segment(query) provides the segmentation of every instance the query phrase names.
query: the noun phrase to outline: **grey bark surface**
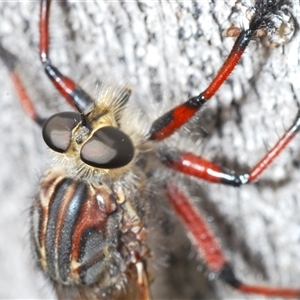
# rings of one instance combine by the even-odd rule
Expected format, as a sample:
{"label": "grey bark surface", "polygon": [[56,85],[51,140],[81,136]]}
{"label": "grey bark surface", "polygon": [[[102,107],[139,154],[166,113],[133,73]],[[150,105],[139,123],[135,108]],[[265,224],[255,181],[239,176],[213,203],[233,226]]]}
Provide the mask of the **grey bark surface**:
{"label": "grey bark surface", "polygon": [[[151,124],[162,113],[204,89],[216,73],[232,47],[235,38],[223,38],[222,33],[234,22],[239,22],[243,12],[231,13],[235,1],[112,2],[104,1],[71,3],[54,1],[51,10],[51,60],[62,72],[91,89],[95,80],[109,78],[127,82],[134,90],[134,96],[150,113],[142,122]],[[300,161],[299,136],[293,141],[256,183],[237,188],[205,183],[175,175],[162,168],[162,172],[177,179],[178,186],[188,192],[195,203],[204,213],[238,276],[247,283],[300,287],[300,223],[299,210],[300,204],[299,165]],[[169,144],[211,159],[223,166],[241,173],[247,172],[267,151],[293,122],[300,98],[299,35],[297,31],[291,42],[283,47],[269,49],[256,42],[252,42],[230,78],[191,125],[172,137]],[[0,63],[0,128],[1,132],[0,155],[0,299],[33,299],[54,298],[51,288],[36,271],[30,256],[28,210],[40,177],[50,163],[49,154],[41,136],[40,130],[22,111],[5,65]],[[153,279],[152,292],[155,299],[257,299],[256,296],[245,296],[220,283],[206,268],[187,238],[183,229],[162,199],[154,198],[150,201],[162,202],[161,219],[149,229],[153,251],[152,268]],[[0,7],[0,39],[4,46],[19,57],[19,69],[30,94],[43,116],[69,108],[45,76],[38,57],[38,23],[39,5],[35,2],[1,2]],[[294,1],[291,8],[297,23],[300,19],[299,2]]]}

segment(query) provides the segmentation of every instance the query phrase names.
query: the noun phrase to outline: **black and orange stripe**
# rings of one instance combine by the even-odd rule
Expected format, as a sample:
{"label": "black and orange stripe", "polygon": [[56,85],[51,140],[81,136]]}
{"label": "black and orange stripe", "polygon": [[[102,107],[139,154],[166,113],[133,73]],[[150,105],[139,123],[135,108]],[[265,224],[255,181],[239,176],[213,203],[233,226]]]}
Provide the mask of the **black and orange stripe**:
{"label": "black and orange stripe", "polygon": [[39,262],[38,264],[52,279],[65,285],[86,285],[95,283],[104,271],[107,277],[107,269],[109,265],[115,265],[115,259],[114,255],[117,247],[117,231],[115,230],[118,220],[115,213],[116,208],[112,194],[106,186],[100,186],[96,188],[84,181],[75,180],[70,178],[59,175],[54,169],[45,176],[41,183],[41,188],[31,212],[32,218],[32,234],[34,247]]}

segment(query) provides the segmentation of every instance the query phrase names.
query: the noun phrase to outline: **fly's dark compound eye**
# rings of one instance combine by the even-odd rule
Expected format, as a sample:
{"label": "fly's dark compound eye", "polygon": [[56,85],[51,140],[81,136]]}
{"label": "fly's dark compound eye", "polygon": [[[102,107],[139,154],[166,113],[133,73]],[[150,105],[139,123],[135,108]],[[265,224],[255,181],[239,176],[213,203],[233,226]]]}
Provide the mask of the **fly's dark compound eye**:
{"label": "fly's dark compound eye", "polygon": [[43,136],[44,140],[49,147],[53,150],[57,152],[62,153],[66,151],[69,146],[71,138],[71,133],[74,128],[81,120],[80,114],[72,112],[63,112],[54,115],[47,120],[44,125],[43,130]]}
{"label": "fly's dark compound eye", "polygon": [[105,168],[109,169],[122,167],[128,164],[132,159],[134,155],[134,147],[130,139],[127,135],[117,128],[112,126],[108,126],[100,129],[96,131],[93,135],[85,144],[82,148],[80,156],[82,160],[89,165],[99,168]]}

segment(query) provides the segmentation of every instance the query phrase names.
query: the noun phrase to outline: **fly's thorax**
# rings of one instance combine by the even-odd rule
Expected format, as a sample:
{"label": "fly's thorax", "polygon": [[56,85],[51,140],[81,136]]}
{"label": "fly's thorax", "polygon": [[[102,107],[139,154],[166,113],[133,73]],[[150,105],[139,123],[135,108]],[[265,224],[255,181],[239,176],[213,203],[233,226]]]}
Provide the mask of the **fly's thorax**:
{"label": "fly's thorax", "polygon": [[126,267],[134,262],[131,256],[134,251],[143,256],[147,251],[144,242],[146,237],[145,229],[138,210],[133,202],[131,197],[134,191],[128,191],[122,182],[115,182],[111,184],[102,182],[89,182],[68,177],[62,169],[52,169],[47,172],[41,182],[39,190],[31,210],[31,237],[38,267],[54,281],[63,286],[82,286],[95,285],[102,290],[108,289],[115,285],[122,286],[127,279]]}
{"label": "fly's thorax", "polygon": [[96,283],[101,277],[101,284],[105,286],[117,281],[119,276],[120,256],[116,250],[117,246],[117,239],[120,216],[113,191],[106,184],[89,184],[84,181],[78,181],[68,177],[60,170],[50,170],[41,182],[40,189],[31,211],[31,220],[32,240],[37,258],[37,264],[52,279],[64,285],[86,285]]}

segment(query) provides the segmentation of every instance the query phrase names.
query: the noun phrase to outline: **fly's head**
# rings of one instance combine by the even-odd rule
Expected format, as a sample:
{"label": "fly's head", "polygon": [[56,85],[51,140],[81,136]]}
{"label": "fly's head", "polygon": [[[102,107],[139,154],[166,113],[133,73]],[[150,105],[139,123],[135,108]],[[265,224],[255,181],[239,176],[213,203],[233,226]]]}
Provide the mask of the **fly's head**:
{"label": "fly's head", "polygon": [[64,112],[56,114],[49,118],[45,123],[43,129],[43,137],[46,143],[56,154],[57,160],[60,166],[63,165],[69,174],[77,178],[84,178],[97,180],[102,176],[109,174],[110,177],[122,174],[129,167],[135,156],[135,145],[130,136],[121,130],[119,122],[123,111],[131,92],[128,88],[118,89],[113,87],[101,89],[99,101],[95,101],[94,107],[90,112],[85,115],[78,112]]}

